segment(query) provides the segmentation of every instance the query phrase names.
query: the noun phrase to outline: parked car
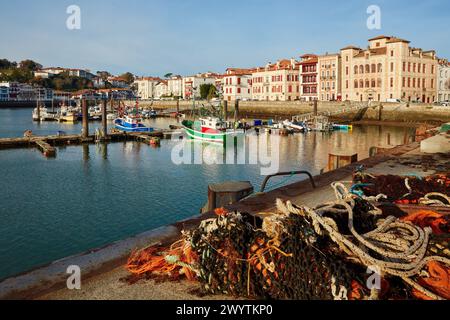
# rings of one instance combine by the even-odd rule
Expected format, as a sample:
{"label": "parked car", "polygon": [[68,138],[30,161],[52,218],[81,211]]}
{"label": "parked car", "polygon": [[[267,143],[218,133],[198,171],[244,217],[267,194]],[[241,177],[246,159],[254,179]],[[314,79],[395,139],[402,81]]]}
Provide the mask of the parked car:
{"label": "parked car", "polygon": [[395,103],[399,103],[402,101],[399,99],[392,99],[390,98],[385,101],[387,102]]}

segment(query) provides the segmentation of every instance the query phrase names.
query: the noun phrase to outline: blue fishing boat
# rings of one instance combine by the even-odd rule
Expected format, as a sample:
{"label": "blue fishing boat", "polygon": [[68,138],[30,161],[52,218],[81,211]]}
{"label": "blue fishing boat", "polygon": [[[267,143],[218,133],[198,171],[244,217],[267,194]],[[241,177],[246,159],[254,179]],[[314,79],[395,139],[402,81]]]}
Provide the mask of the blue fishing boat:
{"label": "blue fishing boat", "polygon": [[115,128],[122,131],[131,132],[152,132],[155,130],[152,128],[148,127],[141,123],[141,120],[139,116],[134,116],[128,115],[123,118],[119,118],[115,120],[114,119]]}

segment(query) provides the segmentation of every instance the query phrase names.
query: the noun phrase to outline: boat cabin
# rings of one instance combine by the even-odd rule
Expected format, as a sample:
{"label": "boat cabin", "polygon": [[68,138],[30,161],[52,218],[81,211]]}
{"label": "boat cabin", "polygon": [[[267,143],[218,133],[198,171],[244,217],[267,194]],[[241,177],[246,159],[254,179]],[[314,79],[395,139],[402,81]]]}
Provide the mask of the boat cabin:
{"label": "boat cabin", "polygon": [[227,129],[226,123],[218,118],[212,117],[209,117],[205,118],[201,118],[199,119],[201,123],[201,128],[202,132],[216,133],[223,131]]}

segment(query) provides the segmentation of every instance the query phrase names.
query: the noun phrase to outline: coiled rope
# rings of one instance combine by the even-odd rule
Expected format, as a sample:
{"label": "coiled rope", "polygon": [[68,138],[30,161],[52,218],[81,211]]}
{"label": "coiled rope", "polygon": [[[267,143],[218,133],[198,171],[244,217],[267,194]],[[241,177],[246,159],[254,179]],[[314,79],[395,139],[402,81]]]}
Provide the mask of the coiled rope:
{"label": "coiled rope", "polygon": [[[428,262],[433,261],[441,262],[450,266],[450,259],[439,256],[433,256],[425,257],[432,228],[427,227],[423,229],[408,222],[404,222],[392,216],[382,220],[376,229],[361,235],[355,230],[354,223],[353,210],[355,203],[350,194],[345,194],[346,188],[336,182],[334,188],[338,199],[314,209],[306,207],[297,207],[289,201],[285,203],[277,199],[277,209],[285,214],[296,214],[310,217],[315,230],[318,234],[322,234],[322,229],[326,231],[330,237],[344,252],[368,266],[375,265],[384,273],[399,277],[417,290],[430,297],[437,300],[443,300],[443,298],[424,288],[410,278],[418,274]],[[356,242],[352,242],[349,237],[342,235],[339,231],[334,220],[322,215],[326,212],[348,213],[348,226]],[[369,249],[383,258],[376,258],[369,254]]]}

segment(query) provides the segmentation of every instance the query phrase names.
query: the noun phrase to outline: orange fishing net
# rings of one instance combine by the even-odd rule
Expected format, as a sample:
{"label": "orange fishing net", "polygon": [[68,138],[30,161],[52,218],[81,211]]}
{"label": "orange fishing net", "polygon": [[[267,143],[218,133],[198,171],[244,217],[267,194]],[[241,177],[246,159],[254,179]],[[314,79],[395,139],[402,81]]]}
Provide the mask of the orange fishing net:
{"label": "orange fishing net", "polygon": [[[422,277],[418,279],[418,283],[422,286],[437,294],[446,300],[450,299],[450,269],[444,267],[439,263],[434,261],[430,261],[427,265],[427,270],[430,277]],[[412,292],[415,297],[419,299],[428,300],[433,300],[426,295],[415,289]]]}
{"label": "orange fishing net", "polygon": [[166,276],[173,280],[177,280],[184,275],[189,280],[195,280],[197,274],[188,266],[195,262],[197,258],[190,245],[183,240],[180,240],[172,245],[170,249],[158,247],[151,247],[138,251],[133,252],[130,256],[126,265],[126,269],[135,276],[145,277],[160,276]]}
{"label": "orange fishing net", "polygon": [[421,210],[414,213],[404,217],[401,220],[410,222],[423,228],[427,227],[431,227],[434,234],[442,234],[450,232],[450,225],[449,221],[445,217],[445,216],[439,213],[433,211],[425,210]]}

